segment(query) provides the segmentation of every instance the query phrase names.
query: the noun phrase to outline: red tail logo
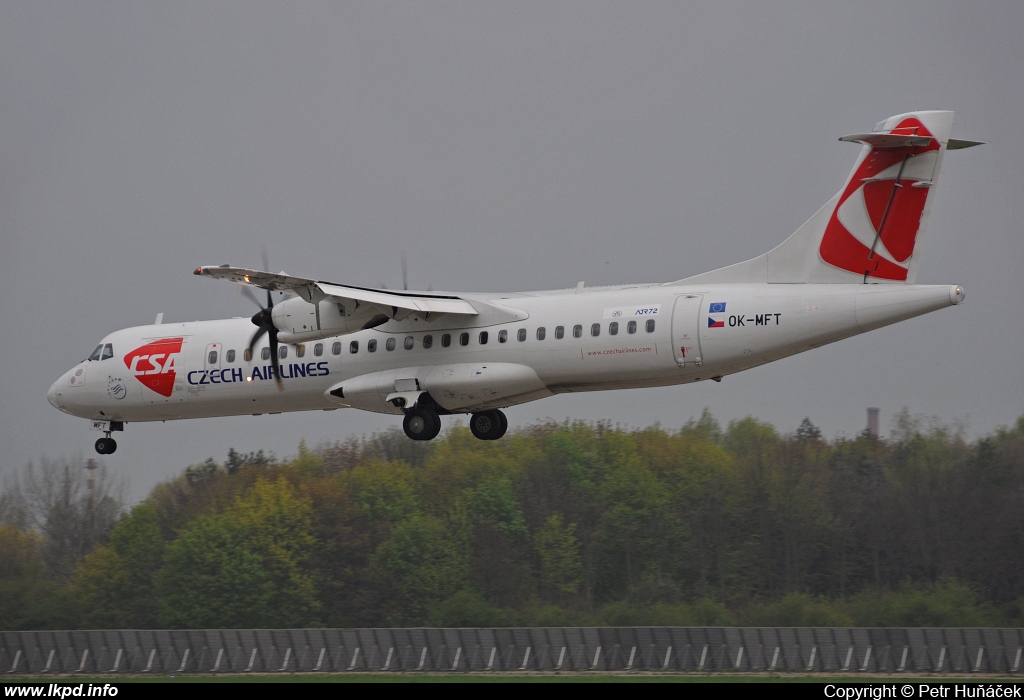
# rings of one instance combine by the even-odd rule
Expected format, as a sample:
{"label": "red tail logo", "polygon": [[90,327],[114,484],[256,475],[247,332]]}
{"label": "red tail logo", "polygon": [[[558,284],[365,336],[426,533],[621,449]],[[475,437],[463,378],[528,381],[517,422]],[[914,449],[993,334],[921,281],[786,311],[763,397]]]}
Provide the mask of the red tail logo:
{"label": "red tail logo", "polygon": [[[870,277],[902,281],[907,279],[909,259],[913,252],[928,192],[928,187],[914,187],[920,180],[919,168],[910,168],[902,176],[898,173],[915,157],[940,148],[938,141],[934,137],[927,146],[896,148],[873,148],[854,173],[842,194],[827,226],[819,248],[820,255],[825,262],[845,270]],[[933,136],[917,118],[907,118],[889,133],[922,136]],[[874,244],[877,235],[880,245]]]}
{"label": "red tail logo", "polygon": [[126,366],[143,385],[161,395],[167,397],[171,396],[176,375],[174,368],[175,359],[181,350],[183,338],[168,338],[154,341],[136,349],[124,356],[124,362]]}

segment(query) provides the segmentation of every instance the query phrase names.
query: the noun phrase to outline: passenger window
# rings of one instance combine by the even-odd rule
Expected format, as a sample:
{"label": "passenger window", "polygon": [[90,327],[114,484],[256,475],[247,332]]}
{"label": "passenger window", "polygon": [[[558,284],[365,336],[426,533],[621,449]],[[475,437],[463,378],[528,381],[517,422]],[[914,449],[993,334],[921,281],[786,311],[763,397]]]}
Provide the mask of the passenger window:
{"label": "passenger window", "polygon": [[595,337],[599,336],[601,331],[601,327],[600,323],[593,323],[591,329],[591,335]]}
{"label": "passenger window", "polygon": [[576,324],[573,329],[573,338],[581,338],[582,336],[583,329],[582,325]]}
{"label": "passenger window", "polygon": [[336,356],[341,354],[342,345],[341,342],[334,342],[332,346],[332,354]]}
{"label": "passenger window", "polygon": [[555,338],[558,339],[563,339],[564,337],[564,327],[562,326],[557,326],[555,330]]}
{"label": "passenger window", "polygon": [[281,345],[279,348],[279,359],[286,359],[288,355],[288,347],[285,345]]}
{"label": "passenger window", "polygon": [[414,336],[406,336],[404,340],[404,348],[407,350],[411,350],[414,346]]}
{"label": "passenger window", "polygon": [[296,358],[300,358],[304,357],[305,353],[305,344],[298,344],[296,347]]}
{"label": "passenger window", "polygon": [[536,332],[536,336],[537,340],[544,340],[546,335],[546,331],[545,327],[538,327]]}
{"label": "passenger window", "polygon": [[245,361],[247,362],[251,362],[253,354],[252,353],[252,349],[248,348],[244,351],[243,356]]}
{"label": "passenger window", "polygon": [[627,325],[627,332],[630,334],[635,334],[637,330],[637,325],[636,321],[629,321]]}
{"label": "passenger window", "polygon": [[105,344],[103,350],[101,360],[109,359],[113,357],[113,350],[111,344]]}
{"label": "passenger window", "polygon": [[216,365],[218,357],[218,354],[216,350],[211,350],[208,354],[208,365]]}
{"label": "passenger window", "polygon": [[317,343],[314,347],[314,356],[319,357],[323,355],[324,348],[323,343]]}
{"label": "passenger window", "polygon": [[396,339],[393,337],[389,337],[386,341],[385,346],[387,351],[393,351],[396,346]]}
{"label": "passenger window", "polygon": [[228,363],[232,363],[235,361],[236,353],[237,352],[233,349],[227,351],[226,356],[226,360]]}
{"label": "passenger window", "polygon": [[367,343],[367,351],[371,353],[375,352],[377,348],[377,339],[370,339]]}
{"label": "passenger window", "polygon": [[499,343],[506,343],[508,335],[507,330],[501,330],[499,333],[498,337]]}
{"label": "passenger window", "polygon": [[646,332],[650,333],[654,332],[655,328],[655,319],[650,319],[646,321]]}
{"label": "passenger window", "polygon": [[432,346],[432,339],[433,341],[432,335],[425,335],[422,340],[422,345],[424,349],[430,349]]}
{"label": "passenger window", "polygon": [[450,346],[451,342],[451,335],[446,333],[442,335],[441,342],[441,346],[446,348]]}
{"label": "passenger window", "polygon": [[610,322],[608,331],[610,335],[617,335],[619,327],[618,322]]}
{"label": "passenger window", "polygon": [[91,355],[87,359],[87,361],[99,361],[102,355],[103,348],[104,348],[103,344],[99,344],[95,349]]}
{"label": "passenger window", "polygon": [[261,359],[265,361],[270,359],[270,347],[264,347],[261,351]]}
{"label": "passenger window", "polygon": [[525,328],[520,328],[517,333],[517,339],[521,342],[525,341],[527,336],[527,332]]}
{"label": "passenger window", "polygon": [[469,342],[469,335],[466,331],[460,334],[459,342],[461,346],[467,346]]}
{"label": "passenger window", "polygon": [[487,331],[481,331],[478,338],[480,345],[485,345],[488,341],[489,335]]}
{"label": "passenger window", "polygon": [[359,343],[356,339],[350,342],[349,350],[350,354],[357,354],[359,349]]}

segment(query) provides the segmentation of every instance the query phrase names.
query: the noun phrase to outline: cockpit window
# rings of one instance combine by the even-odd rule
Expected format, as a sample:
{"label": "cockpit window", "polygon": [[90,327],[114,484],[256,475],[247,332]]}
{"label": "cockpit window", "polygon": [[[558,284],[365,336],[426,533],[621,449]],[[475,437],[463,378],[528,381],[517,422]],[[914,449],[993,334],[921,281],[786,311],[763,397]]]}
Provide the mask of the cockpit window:
{"label": "cockpit window", "polygon": [[99,344],[95,349],[91,355],[87,359],[87,361],[97,361],[101,358],[104,346],[103,344]]}
{"label": "cockpit window", "polygon": [[109,359],[113,357],[113,353],[112,344],[104,344],[104,347],[102,355],[101,360],[105,360]]}

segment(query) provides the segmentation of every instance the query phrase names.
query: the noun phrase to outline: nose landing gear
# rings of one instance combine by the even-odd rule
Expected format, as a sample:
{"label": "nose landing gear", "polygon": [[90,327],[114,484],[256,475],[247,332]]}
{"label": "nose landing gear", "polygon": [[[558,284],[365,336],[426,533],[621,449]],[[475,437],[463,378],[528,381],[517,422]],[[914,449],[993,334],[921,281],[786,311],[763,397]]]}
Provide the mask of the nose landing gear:
{"label": "nose landing gear", "polygon": [[124,422],[120,421],[93,421],[93,429],[103,431],[104,437],[98,439],[95,443],[96,452],[102,455],[113,454],[117,448],[117,442],[111,437],[112,431],[123,431]]}
{"label": "nose landing gear", "polygon": [[108,432],[108,437],[99,438],[94,445],[98,454],[111,454],[115,452],[117,447],[116,441],[110,437]]}

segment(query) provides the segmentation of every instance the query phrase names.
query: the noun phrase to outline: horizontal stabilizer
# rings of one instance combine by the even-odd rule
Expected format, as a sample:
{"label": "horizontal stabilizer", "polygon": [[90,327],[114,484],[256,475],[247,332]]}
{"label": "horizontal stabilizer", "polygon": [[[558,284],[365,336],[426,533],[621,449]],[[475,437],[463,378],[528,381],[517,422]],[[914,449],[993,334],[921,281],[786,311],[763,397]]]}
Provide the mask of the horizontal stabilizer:
{"label": "horizontal stabilizer", "polygon": [[843,136],[838,139],[842,142],[859,142],[878,149],[920,147],[928,146],[933,139],[929,136],[888,133],[866,133]]}
{"label": "horizontal stabilizer", "polygon": [[957,150],[969,148],[980,145],[983,145],[987,142],[970,140],[950,138],[947,143],[947,150]]}

